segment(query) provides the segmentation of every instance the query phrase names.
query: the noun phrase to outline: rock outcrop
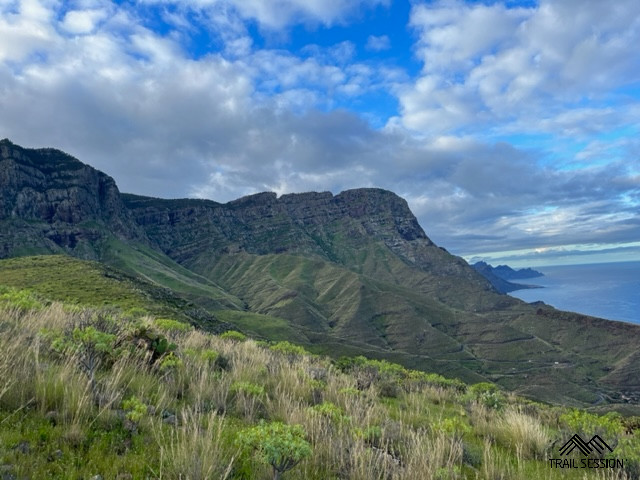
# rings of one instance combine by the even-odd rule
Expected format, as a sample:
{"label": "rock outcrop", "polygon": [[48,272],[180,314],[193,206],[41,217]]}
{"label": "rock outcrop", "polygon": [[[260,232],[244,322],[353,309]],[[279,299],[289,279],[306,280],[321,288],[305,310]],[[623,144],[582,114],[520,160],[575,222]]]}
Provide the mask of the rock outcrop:
{"label": "rock outcrop", "polygon": [[293,194],[282,195],[279,199],[275,193],[258,193],[224,204],[203,200],[167,200],[124,194],[123,199],[150,238],[160,246],[165,253],[179,262],[191,266],[198,263],[201,255],[208,257],[241,252],[256,254],[282,253],[312,255],[350,267],[355,267],[354,252],[373,242],[379,242],[407,262],[431,274],[445,276],[458,276],[475,283],[484,290],[491,289],[488,283],[462,260],[437,247],[426,235],[404,199],[389,191],[373,188],[365,188],[345,191],[334,196],[330,192]]}
{"label": "rock outcrop", "polygon": [[120,239],[147,242],[145,233],[136,223],[121,199],[119,190],[112,178],[64,153],[54,149],[25,149],[6,140],[0,141],[0,222],[4,227],[0,236],[0,258],[23,253],[72,252],[78,256],[93,258],[99,257],[100,243],[112,235]]}

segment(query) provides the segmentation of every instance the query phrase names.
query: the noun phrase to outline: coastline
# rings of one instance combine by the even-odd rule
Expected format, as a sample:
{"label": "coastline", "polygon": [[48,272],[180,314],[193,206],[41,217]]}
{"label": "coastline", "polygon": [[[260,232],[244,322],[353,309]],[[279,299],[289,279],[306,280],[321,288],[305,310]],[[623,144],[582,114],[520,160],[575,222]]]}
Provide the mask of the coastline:
{"label": "coastline", "polygon": [[640,261],[628,262],[571,265],[538,267],[545,275],[539,278],[540,284],[537,288],[525,288],[512,291],[508,294],[529,303],[541,301],[560,310],[570,311],[605,319],[640,324],[640,297],[637,293],[640,289]]}

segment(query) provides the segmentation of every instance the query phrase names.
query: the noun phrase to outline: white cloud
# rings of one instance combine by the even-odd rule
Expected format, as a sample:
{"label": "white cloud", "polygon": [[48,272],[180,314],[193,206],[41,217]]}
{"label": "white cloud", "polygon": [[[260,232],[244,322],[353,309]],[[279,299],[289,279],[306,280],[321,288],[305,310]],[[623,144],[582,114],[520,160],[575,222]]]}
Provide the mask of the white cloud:
{"label": "white cloud", "polygon": [[[570,111],[587,98],[593,108],[607,109],[614,101],[618,110],[627,108],[626,99],[612,95],[610,90],[640,82],[640,69],[636,45],[640,44],[640,2],[623,0],[614,5],[600,2],[542,1],[537,7],[511,9],[497,3],[489,5],[444,0],[430,4],[420,4],[412,7],[411,24],[419,34],[417,55],[423,62],[423,74],[416,82],[401,91],[400,98],[405,125],[416,130],[433,133],[460,130],[480,132],[493,128],[503,128],[511,122],[537,132],[536,118],[561,115],[570,116]],[[444,122],[435,122],[435,118],[443,118]],[[590,115],[598,123],[597,115]]]}
{"label": "white cloud", "polygon": [[25,0],[20,2],[11,2],[0,6],[0,61],[11,61],[20,62],[36,52],[49,50],[56,39],[56,33],[50,22],[54,14],[49,2],[39,2],[35,0]]}
{"label": "white cloud", "polygon": [[388,35],[374,36],[376,35],[368,35],[367,42],[365,48],[369,50],[378,52],[387,50],[391,48],[391,44],[390,39]]}
{"label": "white cloud", "polygon": [[97,9],[91,9],[89,10],[73,10],[66,13],[62,22],[61,27],[68,32],[74,34],[84,34],[91,33],[96,27],[98,23],[105,18],[108,14],[105,10]]}

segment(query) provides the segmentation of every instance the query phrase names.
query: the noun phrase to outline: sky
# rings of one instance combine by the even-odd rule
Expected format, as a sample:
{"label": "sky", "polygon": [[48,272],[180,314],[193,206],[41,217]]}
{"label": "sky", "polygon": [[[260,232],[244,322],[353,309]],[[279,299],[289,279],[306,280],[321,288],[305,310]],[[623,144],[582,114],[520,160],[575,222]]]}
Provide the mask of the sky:
{"label": "sky", "polygon": [[470,261],[482,260],[519,266],[640,260],[640,3],[636,0],[471,1],[311,0],[168,0],[116,1],[0,0],[0,136],[25,147],[56,147],[113,176],[122,191],[166,198],[201,197],[223,202],[256,192],[340,191],[362,187],[387,188],[406,199],[430,239]]}

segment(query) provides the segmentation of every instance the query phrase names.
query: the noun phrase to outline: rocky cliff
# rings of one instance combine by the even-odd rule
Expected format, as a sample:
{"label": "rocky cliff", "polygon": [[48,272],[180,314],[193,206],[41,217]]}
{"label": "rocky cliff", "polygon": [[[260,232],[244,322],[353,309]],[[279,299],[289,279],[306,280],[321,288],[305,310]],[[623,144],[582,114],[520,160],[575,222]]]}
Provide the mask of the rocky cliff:
{"label": "rocky cliff", "polygon": [[[422,272],[422,276],[415,277],[418,291],[434,293],[443,301],[456,286],[488,293],[495,292],[491,285],[465,262],[435,245],[427,236],[410,210],[405,200],[391,192],[380,189],[366,188],[345,191],[335,196],[328,192],[283,195],[279,198],[273,193],[259,193],[224,204],[202,200],[164,200],[125,194],[122,198],[152,240],[170,257],[189,268],[206,275],[220,257],[245,253],[255,255],[280,254],[311,256],[340,265],[350,270],[394,283],[398,282],[383,256],[391,255]],[[491,301],[480,308],[494,307],[499,303],[509,303],[510,299],[493,296]],[[385,248],[374,256],[371,252],[375,245]]]}
{"label": "rocky cliff", "polygon": [[113,179],[101,172],[60,151],[53,149],[25,149],[6,140],[0,141],[0,222],[4,227],[0,236],[0,258],[27,253],[70,251],[78,256],[95,258],[99,256],[100,243],[110,235],[125,240],[147,241],[145,233],[136,223],[121,199],[119,191]]}
{"label": "rocky cliff", "polygon": [[355,261],[352,252],[376,240],[411,264],[434,273],[443,275],[460,274],[486,287],[486,283],[464,261],[445,252],[429,239],[410,210],[405,200],[393,193],[382,189],[368,188],[345,191],[335,196],[329,192],[289,194],[277,198],[276,193],[258,193],[224,204],[203,200],[167,200],[124,194],[123,198],[138,222],[166,253],[182,262],[191,263],[204,250],[208,256],[242,251],[258,255],[271,253],[311,254],[352,266]]}

